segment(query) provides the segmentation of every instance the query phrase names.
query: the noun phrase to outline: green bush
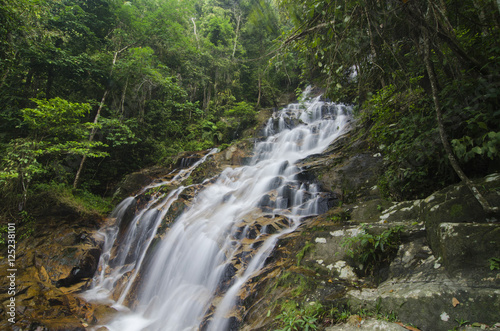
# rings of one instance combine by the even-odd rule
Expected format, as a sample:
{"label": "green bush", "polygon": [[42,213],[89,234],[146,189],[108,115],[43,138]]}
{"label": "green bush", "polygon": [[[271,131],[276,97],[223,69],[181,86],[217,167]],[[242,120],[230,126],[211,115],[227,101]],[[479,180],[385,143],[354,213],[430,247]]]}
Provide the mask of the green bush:
{"label": "green bush", "polygon": [[371,226],[363,224],[361,233],[353,237],[345,237],[341,245],[347,248],[347,255],[351,257],[355,262],[363,265],[364,274],[374,273],[372,272],[381,264],[387,262],[392,254],[396,252],[396,250],[400,243],[400,235],[404,228],[403,226],[395,226],[388,229],[379,234],[370,233]]}
{"label": "green bush", "polygon": [[256,116],[257,112],[253,106],[244,101],[237,103],[232,107],[224,112],[224,118],[227,122],[227,133],[229,140],[241,138],[241,136],[244,130],[254,125],[256,121]]}
{"label": "green bush", "polygon": [[294,301],[285,301],[281,307],[281,314],[275,317],[279,324],[280,328],[275,331],[296,331],[303,330],[305,331],[318,329],[319,317],[323,308],[320,303],[306,304],[302,306]]}
{"label": "green bush", "polygon": [[424,90],[416,84],[419,78],[413,81],[414,88],[400,91],[394,85],[389,85],[382,89],[364,104],[364,109],[360,114],[360,118],[369,126],[370,137],[378,146],[388,164],[384,173],[380,176],[378,185],[383,195],[387,198],[398,200],[421,198],[449,182],[453,178],[453,174],[448,164],[437,130],[434,113],[429,99]]}

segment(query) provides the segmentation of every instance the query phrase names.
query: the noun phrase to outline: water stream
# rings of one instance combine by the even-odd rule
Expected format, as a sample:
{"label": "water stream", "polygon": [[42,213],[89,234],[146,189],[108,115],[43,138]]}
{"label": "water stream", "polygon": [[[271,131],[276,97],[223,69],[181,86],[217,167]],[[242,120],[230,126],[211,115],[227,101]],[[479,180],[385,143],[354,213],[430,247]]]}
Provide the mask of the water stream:
{"label": "water stream", "polygon": [[316,215],[324,200],[317,184],[298,181],[300,170],[294,165],[298,160],[325,150],[331,142],[343,132],[349,119],[349,108],[343,105],[324,102],[318,97],[310,99],[304,97],[305,101],[290,105],[274,113],[267,123],[264,131],[267,138],[256,144],[253,157],[248,165],[236,168],[227,168],[213,181],[197,192],[190,205],[178,217],[160,241],[154,239],[162,222],[169,209],[186,187],[180,186],[164,194],[154,188],[179,183],[207,158],[210,153],[188,168],[173,173],[171,179],[150,186],[142,191],[151,194],[150,200],[141,207],[137,207],[138,196],[128,198],[118,205],[110,217],[116,220],[114,225],[102,230],[105,242],[98,272],[94,278],[94,287],[84,295],[89,300],[109,301],[122,312],[106,326],[110,330],[168,330],[172,331],[195,330],[220,331],[234,329],[234,307],[239,303],[239,294],[245,283],[261,269],[281,236],[296,230],[304,217]]}

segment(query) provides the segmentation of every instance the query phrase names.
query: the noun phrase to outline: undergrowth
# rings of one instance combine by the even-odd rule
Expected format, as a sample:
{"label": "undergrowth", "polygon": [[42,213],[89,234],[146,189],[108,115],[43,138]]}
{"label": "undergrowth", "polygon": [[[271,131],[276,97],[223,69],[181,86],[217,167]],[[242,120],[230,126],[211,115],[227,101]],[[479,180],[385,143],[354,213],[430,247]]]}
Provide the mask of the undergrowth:
{"label": "undergrowth", "polygon": [[400,243],[400,235],[404,228],[403,226],[394,226],[378,234],[370,232],[371,227],[366,224],[362,224],[362,230],[357,236],[344,238],[344,239],[341,245],[347,249],[347,255],[353,259],[357,263],[362,265],[365,274],[373,274],[374,270],[380,265],[388,261],[392,253],[394,253]]}

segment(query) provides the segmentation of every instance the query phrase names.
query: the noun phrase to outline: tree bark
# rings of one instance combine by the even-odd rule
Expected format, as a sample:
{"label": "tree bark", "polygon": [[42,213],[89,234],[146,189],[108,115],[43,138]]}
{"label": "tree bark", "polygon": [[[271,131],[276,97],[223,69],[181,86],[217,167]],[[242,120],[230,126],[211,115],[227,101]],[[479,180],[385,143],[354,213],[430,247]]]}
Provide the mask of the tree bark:
{"label": "tree bark", "polygon": [[260,106],[261,94],[261,78],[259,74],[258,83],[258,93],[257,106]]}
{"label": "tree bark", "polygon": [[408,17],[413,21],[413,25],[419,29],[423,29],[424,33],[433,33],[440,39],[447,44],[451,51],[456,55],[457,59],[461,62],[465,69],[473,69],[483,74],[488,74],[487,70],[482,65],[478,60],[470,56],[461,47],[456,41],[455,37],[451,36],[442,28],[443,24],[436,18],[435,19],[434,24],[429,24],[426,19],[427,14],[424,14],[414,8],[409,8]]}
{"label": "tree bark", "polygon": [[[103,108],[106,98],[109,92],[108,88],[104,93],[100,103],[95,117],[93,123],[95,124],[91,131],[89,138],[89,142],[92,142],[97,131],[96,126],[98,122],[102,108]],[[79,168],[76,174],[73,185],[73,189],[76,189],[84,164],[86,160],[86,155],[84,155],[80,163]],[[129,47],[130,45],[115,52],[112,63],[109,76],[111,77],[117,60],[118,55]]]}
{"label": "tree bark", "polygon": [[126,93],[128,86],[128,77],[127,77],[124,89],[123,90],[120,105],[120,115],[123,120],[124,114],[124,106]]}
{"label": "tree bark", "polygon": [[487,217],[494,217],[499,211],[498,207],[492,207],[480,192],[474,184],[466,175],[461,168],[454,154],[450,145],[444,128],[440,102],[438,94],[437,79],[433,70],[430,58],[430,39],[428,30],[424,30],[424,60],[427,73],[429,77],[436,116],[440,137],[446,153],[451,165],[456,173],[462,181],[469,189],[480,204],[487,215]]}
{"label": "tree bark", "polygon": [[[73,185],[73,189],[77,189],[76,188],[78,184],[79,180],[84,164],[86,160],[86,155],[83,155],[82,159],[80,163],[79,168],[76,174]],[[93,123],[96,124],[98,123],[98,120],[100,116],[100,113],[103,107],[106,97],[110,90],[106,90],[103,96],[97,111],[97,113],[94,119]],[[89,142],[92,142],[94,138],[96,131],[96,126],[94,126],[91,131],[89,138]]]}
{"label": "tree bark", "polygon": [[241,18],[241,14],[236,17],[237,23],[235,35],[234,45],[233,48],[232,57],[234,58],[235,56],[237,44],[239,33]]}
{"label": "tree bark", "polygon": [[191,20],[193,24],[193,28],[195,37],[197,43],[197,47],[198,49],[200,48],[199,45],[199,41],[197,31],[196,22],[195,24],[195,20],[192,16]]}

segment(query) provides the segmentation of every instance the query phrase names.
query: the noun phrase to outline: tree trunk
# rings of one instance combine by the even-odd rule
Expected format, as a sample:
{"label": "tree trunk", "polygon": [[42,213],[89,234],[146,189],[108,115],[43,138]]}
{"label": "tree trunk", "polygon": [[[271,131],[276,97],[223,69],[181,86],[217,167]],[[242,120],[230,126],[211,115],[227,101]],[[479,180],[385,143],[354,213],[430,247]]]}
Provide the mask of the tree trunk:
{"label": "tree trunk", "polygon": [[[83,157],[80,163],[79,168],[76,174],[75,179],[73,185],[73,187],[75,190],[78,184],[79,180],[83,167],[84,164],[86,160],[86,155],[83,155]],[[110,90],[106,90],[103,96],[99,106],[93,123],[96,124],[98,123],[98,120],[100,116],[100,113],[102,109],[107,95],[109,91]],[[89,142],[92,142],[94,138],[96,131],[96,126],[94,126],[91,131],[89,138]]]}
{"label": "tree trunk", "polygon": [[199,41],[197,31],[196,22],[195,24],[195,20],[192,16],[191,20],[193,24],[194,33],[197,44],[197,48],[199,49],[200,48],[199,45]]}
{"label": "tree trunk", "polygon": [[444,128],[440,102],[438,94],[437,79],[433,70],[430,58],[430,39],[428,30],[424,30],[424,60],[427,73],[431,84],[432,96],[434,104],[440,137],[446,153],[451,165],[456,173],[462,181],[470,190],[482,207],[488,217],[492,217],[499,212],[498,207],[492,207],[480,192],[474,184],[466,175],[461,168],[454,154],[450,145]]}
{"label": "tree trunk", "polygon": [[123,90],[120,105],[120,114],[122,120],[124,116],[124,106],[126,93],[128,86],[128,77],[127,77],[124,89]]}
{"label": "tree trunk", "polygon": [[237,24],[236,28],[234,44],[233,49],[232,57],[234,58],[235,56],[237,44],[237,40],[238,40],[240,26],[241,18],[241,14],[237,16],[236,21],[237,19]]}
{"label": "tree trunk", "polygon": [[261,94],[261,78],[259,74],[258,85],[258,93],[257,106],[260,106]]}
{"label": "tree trunk", "polygon": [[[100,103],[95,117],[93,123],[97,124],[100,116],[100,113],[104,105],[106,97],[109,92],[108,88],[104,93]],[[86,160],[86,155],[84,155],[80,163],[80,165],[75,177],[75,179],[73,185],[73,189],[76,189],[84,164]],[[116,63],[118,55],[123,51],[127,49],[127,48],[131,46],[129,45],[115,52],[114,55],[110,72],[109,76],[111,77],[113,73],[114,67]],[[95,134],[97,130],[95,125],[94,126],[91,131],[89,138],[89,142],[92,142],[94,138]]]}

